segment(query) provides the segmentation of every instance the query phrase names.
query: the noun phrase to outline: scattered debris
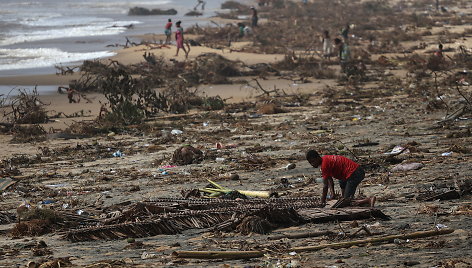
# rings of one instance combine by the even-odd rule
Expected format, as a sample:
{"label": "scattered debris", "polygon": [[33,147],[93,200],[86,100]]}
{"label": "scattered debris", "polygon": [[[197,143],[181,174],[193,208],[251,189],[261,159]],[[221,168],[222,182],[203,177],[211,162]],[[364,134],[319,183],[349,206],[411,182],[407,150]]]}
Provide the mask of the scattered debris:
{"label": "scattered debris", "polygon": [[465,195],[472,194],[472,180],[467,179],[465,180],[454,180],[454,182],[443,184],[438,184],[428,185],[425,190],[421,189],[416,199],[423,201],[446,200],[456,199],[460,198]]}
{"label": "scattered debris", "polygon": [[424,166],[424,164],[420,163],[403,163],[397,165],[390,170],[393,172],[404,172],[413,170],[417,170],[423,168]]}
{"label": "scattered debris", "polygon": [[189,145],[185,146],[183,146],[174,151],[174,153],[172,159],[172,163],[179,165],[186,165],[198,163],[202,161],[203,159],[203,152],[200,150]]}

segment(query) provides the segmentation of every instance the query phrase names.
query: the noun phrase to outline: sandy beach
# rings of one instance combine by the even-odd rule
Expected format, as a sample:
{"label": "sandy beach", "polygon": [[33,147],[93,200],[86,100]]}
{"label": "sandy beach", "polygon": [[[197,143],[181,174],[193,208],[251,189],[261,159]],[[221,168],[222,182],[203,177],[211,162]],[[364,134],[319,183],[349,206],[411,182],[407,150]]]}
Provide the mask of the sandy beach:
{"label": "sandy beach", "polygon": [[[152,33],[132,37],[142,42],[116,51],[116,55],[99,61],[73,73],[0,77],[0,85],[16,87],[47,86],[76,87],[73,96],[55,91],[25,97],[1,109],[0,131],[0,186],[4,187],[0,199],[0,267],[240,267],[472,267],[471,232],[472,224],[471,117],[472,7],[470,1],[441,1],[438,11],[432,1],[357,1],[349,3],[324,1],[275,1],[266,6],[245,2],[220,18],[211,18],[220,26],[191,29],[184,37],[199,44],[191,46],[187,59],[183,52],[176,56],[176,44],[162,45],[165,35]],[[306,161],[305,152],[313,148],[323,155],[342,155],[358,163],[366,173],[355,194],[355,200],[376,196],[375,206],[337,206],[337,197],[322,205],[323,178],[320,170]],[[330,29],[330,39],[338,38],[349,47],[349,65],[340,64],[340,47],[332,47],[333,54],[324,56],[321,38],[324,29]],[[234,23],[241,22],[250,25],[251,4],[257,8],[260,23],[249,35],[241,33]],[[338,32],[350,24],[348,37],[342,37]],[[81,90],[91,85],[102,90]],[[335,191],[339,194],[340,188],[335,180]]]}

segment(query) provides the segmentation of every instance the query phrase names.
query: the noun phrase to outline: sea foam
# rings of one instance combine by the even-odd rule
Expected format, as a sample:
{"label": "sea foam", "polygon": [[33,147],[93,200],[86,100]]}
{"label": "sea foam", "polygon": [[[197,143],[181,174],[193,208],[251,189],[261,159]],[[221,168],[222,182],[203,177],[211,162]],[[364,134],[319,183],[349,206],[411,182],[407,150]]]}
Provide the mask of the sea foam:
{"label": "sea foam", "polygon": [[61,50],[54,48],[17,49],[0,49],[0,70],[9,70],[22,69],[46,67],[56,65],[81,61],[89,59],[93,59],[113,56],[117,53],[106,51],[91,52],[81,53],[65,52]]}

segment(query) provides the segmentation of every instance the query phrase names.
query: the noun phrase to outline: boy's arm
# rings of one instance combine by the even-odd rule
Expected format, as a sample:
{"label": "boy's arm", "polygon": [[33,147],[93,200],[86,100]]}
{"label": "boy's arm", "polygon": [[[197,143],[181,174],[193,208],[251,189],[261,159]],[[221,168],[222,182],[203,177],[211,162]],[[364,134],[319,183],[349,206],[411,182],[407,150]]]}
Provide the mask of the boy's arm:
{"label": "boy's arm", "polygon": [[323,179],[323,188],[322,192],[321,203],[323,207],[326,205],[326,199],[329,185],[329,181],[330,179],[333,180],[330,178],[326,178],[328,179]]}
{"label": "boy's arm", "polygon": [[334,182],[332,178],[330,178],[332,177],[328,178],[328,181],[330,193],[330,199],[334,199],[335,197]]}

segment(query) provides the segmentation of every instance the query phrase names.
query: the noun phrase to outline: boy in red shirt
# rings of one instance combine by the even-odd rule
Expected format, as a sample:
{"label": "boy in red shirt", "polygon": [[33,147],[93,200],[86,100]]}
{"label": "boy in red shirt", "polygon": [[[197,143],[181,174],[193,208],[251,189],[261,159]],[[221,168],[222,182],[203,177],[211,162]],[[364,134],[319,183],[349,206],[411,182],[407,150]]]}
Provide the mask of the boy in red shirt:
{"label": "boy in red shirt", "polygon": [[164,32],[166,36],[166,38],[165,45],[170,44],[171,39],[172,29],[171,30],[173,23],[172,25],[172,20],[170,19],[168,19],[168,21],[166,25],[165,26],[165,30]]}
{"label": "boy in red shirt", "polygon": [[306,153],[306,160],[315,168],[321,167],[321,169],[323,180],[323,188],[321,200],[323,206],[326,205],[327,194],[329,189],[332,197],[334,197],[334,183],[333,178],[338,179],[340,187],[342,191],[342,198],[353,205],[371,204],[369,205],[373,207],[375,202],[375,197],[359,200],[352,201],[354,196],[356,189],[359,184],[365,177],[365,172],[361,166],[353,161],[343,156],[337,155],[326,155],[322,157],[315,150],[311,150]]}

